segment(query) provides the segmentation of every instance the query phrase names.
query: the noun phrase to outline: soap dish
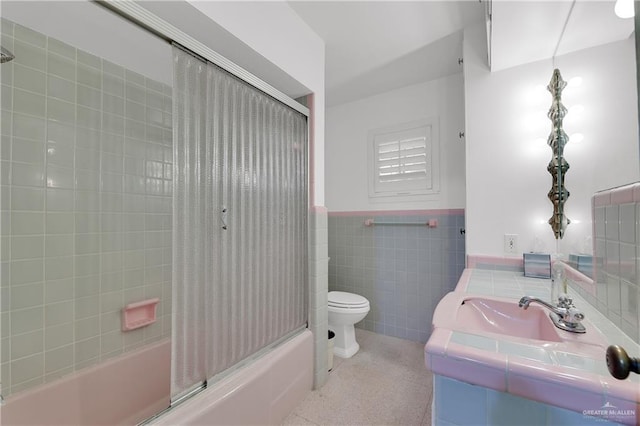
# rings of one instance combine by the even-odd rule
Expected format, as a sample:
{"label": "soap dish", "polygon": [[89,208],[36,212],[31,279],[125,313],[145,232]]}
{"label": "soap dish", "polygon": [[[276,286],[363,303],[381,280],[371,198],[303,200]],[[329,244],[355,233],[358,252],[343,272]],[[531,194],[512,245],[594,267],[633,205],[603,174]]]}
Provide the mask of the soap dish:
{"label": "soap dish", "polygon": [[127,331],[137,329],[153,323],[156,321],[156,315],[157,305],[161,299],[158,298],[154,298],[126,305],[122,310],[122,331]]}

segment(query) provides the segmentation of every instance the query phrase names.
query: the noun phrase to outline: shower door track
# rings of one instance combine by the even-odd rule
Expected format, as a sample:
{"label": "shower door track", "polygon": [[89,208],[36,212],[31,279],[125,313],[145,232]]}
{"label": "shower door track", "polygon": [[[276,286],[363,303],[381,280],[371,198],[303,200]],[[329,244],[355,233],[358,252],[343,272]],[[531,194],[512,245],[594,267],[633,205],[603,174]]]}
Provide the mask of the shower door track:
{"label": "shower door track", "polygon": [[198,384],[194,385],[191,389],[175,398],[170,401],[170,405],[163,410],[140,422],[135,426],[144,426],[149,424],[165,415],[183,403],[190,400],[211,386],[222,380],[228,376],[252,363],[257,361],[262,357],[278,347],[304,332],[308,327],[308,323],[293,330],[244,359],[240,361],[233,366]]}
{"label": "shower door track", "polygon": [[113,11],[162,38],[170,42],[175,43],[227,71],[307,117],[311,114],[309,109],[287,95],[238,65],[218,53],[173,25],[157,16],[132,0],[96,0],[97,3]]}

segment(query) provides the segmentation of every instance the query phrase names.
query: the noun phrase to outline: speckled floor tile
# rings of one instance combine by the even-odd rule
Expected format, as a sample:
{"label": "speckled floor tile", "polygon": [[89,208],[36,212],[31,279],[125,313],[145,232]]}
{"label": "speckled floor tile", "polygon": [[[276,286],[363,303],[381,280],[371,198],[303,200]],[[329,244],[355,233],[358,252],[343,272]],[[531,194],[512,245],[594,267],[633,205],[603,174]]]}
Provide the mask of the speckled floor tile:
{"label": "speckled floor tile", "polygon": [[361,348],[359,352],[350,359],[334,358],[334,367],[325,386],[319,390],[312,392],[292,413],[283,424],[288,425],[420,425],[431,425],[432,375],[424,366],[423,344],[356,329],[356,336]]}
{"label": "speckled floor tile", "polygon": [[293,413],[287,417],[282,424],[282,426],[313,426],[318,424],[297,415]]}

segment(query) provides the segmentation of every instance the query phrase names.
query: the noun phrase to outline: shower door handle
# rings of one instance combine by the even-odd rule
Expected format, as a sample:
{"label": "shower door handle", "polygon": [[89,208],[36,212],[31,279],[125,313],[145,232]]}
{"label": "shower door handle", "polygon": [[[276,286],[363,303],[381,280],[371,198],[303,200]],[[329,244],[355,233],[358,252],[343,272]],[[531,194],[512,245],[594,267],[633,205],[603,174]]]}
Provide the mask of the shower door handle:
{"label": "shower door handle", "polygon": [[227,225],[227,216],[228,210],[224,205],[221,212],[221,216],[222,228],[223,230],[227,230],[228,226]]}

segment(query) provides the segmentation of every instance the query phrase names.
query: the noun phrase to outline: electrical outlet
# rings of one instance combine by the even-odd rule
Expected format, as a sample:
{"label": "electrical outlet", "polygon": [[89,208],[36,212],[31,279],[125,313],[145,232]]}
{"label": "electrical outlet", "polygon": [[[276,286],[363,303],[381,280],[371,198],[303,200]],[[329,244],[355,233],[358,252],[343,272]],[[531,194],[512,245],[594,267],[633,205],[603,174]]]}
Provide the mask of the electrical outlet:
{"label": "electrical outlet", "polygon": [[505,234],[504,237],[504,252],[506,253],[513,254],[518,253],[518,235],[514,234]]}

